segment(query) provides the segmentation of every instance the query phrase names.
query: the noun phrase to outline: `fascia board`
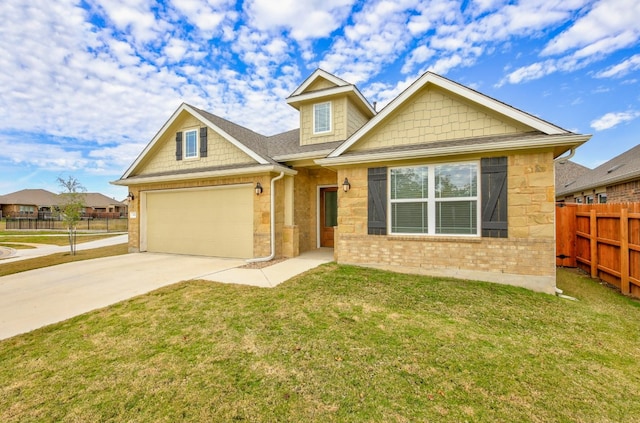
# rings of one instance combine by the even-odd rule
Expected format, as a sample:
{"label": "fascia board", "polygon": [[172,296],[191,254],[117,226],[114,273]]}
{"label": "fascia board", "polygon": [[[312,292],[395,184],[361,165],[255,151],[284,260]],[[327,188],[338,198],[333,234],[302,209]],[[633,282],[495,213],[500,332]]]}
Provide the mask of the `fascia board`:
{"label": "fascia board", "polygon": [[110,184],[121,186],[133,186],[151,183],[155,183],[201,179],[226,176],[248,175],[269,172],[283,172],[288,175],[296,175],[298,171],[282,166],[272,165],[270,166],[257,166],[232,169],[216,170],[210,171],[194,172],[183,174],[173,174],[157,176],[151,176],[147,177],[141,176],[134,179],[122,179],[110,182]]}
{"label": "fascia board", "polygon": [[331,82],[338,86],[348,85],[347,82],[321,69],[317,69],[288,97],[296,96],[301,94],[319,77],[326,79]]}
{"label": "fascia board", "polygon": [[292,96],[286,99],[287,104],[294,106],[295,105],[306,101],[310,101],[336,95],[348,93],[353,93],[374,117],[376,112],[371,105],[354,85],[348,85],[346,86],[342,86],[298,95],[294,97]]}
{"label": "fascia board", "polygon": [[535,117],[477,92],[461,85],[448,80],[430,72],[427,72],[417,80],[357,131],[343,144],[331,153],[328,157],[338,157],[370,131],[380,122],[405,103],[404,102],[429,83],[433,84],[458,95],[471,101],[477,103],[549,135],[565,134],[567,131],[563,129]]}
{"label": "fascia board", "polygon": [[121,178],[122,179],[126,179],[137,167],[140,163],[154,146],[169,127],[170,127],[180,114],[187,107],[186,103],[182,103],[156,134],[125,172]]}
{"label": "fascia board", "polygon": [[354,154],[347,156],[331,157],[315,160],[315,163],[322,166],[340,166],[375,162],[422,158],[453,156],[465,154],[481,153],[501,151],[508,151],[565,146],[573,146],[577,147],[587,141],[592,136],[588,135],[576,135],[574,136],[564,136],[557,138],[540,138],[521,140],[500,141],[475,145],[464,147],[456,146],[432,148],[423,148],[410,150],[372,153],[366,151],[361,154]]}
{"label": "fascia board", "polygon": [[225,131],[220,128],[214,124],[198,112],[187,105],[184,106],[189,112],[202,121],[206,123],[208,127],[209,127],[229,142],[249,156],[261,164],[269,164],[269,162],[254,151],[249,148],[240,142]]}

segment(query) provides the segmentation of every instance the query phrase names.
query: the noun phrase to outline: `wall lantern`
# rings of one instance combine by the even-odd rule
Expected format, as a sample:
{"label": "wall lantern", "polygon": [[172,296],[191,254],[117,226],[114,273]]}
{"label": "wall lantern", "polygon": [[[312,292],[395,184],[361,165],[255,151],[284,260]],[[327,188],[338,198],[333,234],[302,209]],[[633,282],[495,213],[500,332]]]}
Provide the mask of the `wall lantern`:
{"label": "wall lantern", "polygon": [[263,189],[260,183],[261,182],[257,182],[255,189],[255,191],[256,195],[260,195],[263,191]]}
{"label": "wall lantern", "polygon": [[347,178],[345,177],[344,181],[342,185],[344,192],[348,192],[350,190],[351,186]]}
{"label": "wall lantern", "polygon": [[131,192],[129,192],[127,198],[129,201],[133,201],[134,199],[134,194]]}

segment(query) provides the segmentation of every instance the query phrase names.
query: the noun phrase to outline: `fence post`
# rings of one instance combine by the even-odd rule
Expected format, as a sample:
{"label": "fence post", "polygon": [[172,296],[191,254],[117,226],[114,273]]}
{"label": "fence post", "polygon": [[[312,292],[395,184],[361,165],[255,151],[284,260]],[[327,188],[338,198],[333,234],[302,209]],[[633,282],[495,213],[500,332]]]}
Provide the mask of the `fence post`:
{"label": "fence post", "polygon": [[623,294],[630,294],[629,267],[628,225],[628,208],[622,208],[620,216],[620,264],[621,290]]}
{"label": "fence post", "polygon": [[591,277],[597,278],[598,274],[598,268],[597,270],[598,262],[598,253],[597,230],[597,215],[595,209],[590,209],[590,229],[591,267]]}

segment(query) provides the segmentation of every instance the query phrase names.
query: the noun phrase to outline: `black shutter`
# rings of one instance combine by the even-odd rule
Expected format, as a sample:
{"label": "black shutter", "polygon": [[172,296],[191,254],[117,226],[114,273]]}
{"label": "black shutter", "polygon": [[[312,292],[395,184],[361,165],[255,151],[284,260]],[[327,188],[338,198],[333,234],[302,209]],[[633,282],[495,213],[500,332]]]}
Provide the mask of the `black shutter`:
{"label": "black shutter", "polygon": [[207,127],[203,127],[201,128],[200,129],[200,157],[207,157]]}
{"label": "black shutter", "polygon": [[182,160],[182,132],[177,132],[176,135],[176,160]]}
{"label": "black shutter", "polygon": [[506,238],[508,236],[507,205],[507,157],[481,158],[482,211],[482,237]]}
{"label": "black shutter", "polygon": [[373,235],[387,235],[387,167],[380,167],[378,168],[368,168],[368,234]]}

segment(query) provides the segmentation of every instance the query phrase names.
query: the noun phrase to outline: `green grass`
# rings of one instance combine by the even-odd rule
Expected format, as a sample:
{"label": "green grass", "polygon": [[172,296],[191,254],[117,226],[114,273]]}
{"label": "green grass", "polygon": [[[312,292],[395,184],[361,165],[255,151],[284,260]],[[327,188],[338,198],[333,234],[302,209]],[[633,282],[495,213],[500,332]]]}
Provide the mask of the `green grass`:
{"label": "green grass", "polygon": [[0,422],[56,421],[81,422],[87,421],[168,422],[180,421],[379,422],[449,421],[494,422],[633,422],[640,416],[640,305],[574,272],[559,269],[559,284],[566,294],[581,298],[576,302],[508,286],[404,275],[329,263],[271,290],[198,281],[177,284],[132,300],[0,342]]}
{"label": "green grass", "polygon": [[112,246],[102,247],[93,249],[81,250],[76,251],[76,255],[72,256],[69,252],[59,253],[49,255],[16,261],[6,262],[0,261],[0,276],[4,276],[21,272],[72,262],[117,255],[127,254],[128,250],[127,244],[118,244]]}
{"label": "green grass", "polygon": [[[56,245],[60,246],[69,244],[68,234],[64,232],[35,232],[13,231],[6,231],[4,232],[0,232],[0,243],[28,243],[41,244]],[[77,240],[77,244],[111,237],[119,235],[118,233],[108,233],[94,234],[96,233],[86,234],[78,233]]]}

